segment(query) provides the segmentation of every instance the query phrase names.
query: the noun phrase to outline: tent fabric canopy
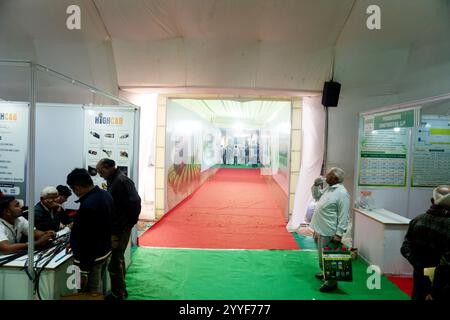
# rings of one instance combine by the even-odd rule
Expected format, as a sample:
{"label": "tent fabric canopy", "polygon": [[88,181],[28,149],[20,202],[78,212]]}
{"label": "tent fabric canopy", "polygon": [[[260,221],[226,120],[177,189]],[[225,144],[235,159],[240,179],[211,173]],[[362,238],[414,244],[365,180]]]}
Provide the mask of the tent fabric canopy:
{"label": "tent fabric canopy", "polygon": [[[247,88],[321,91],[323,82],[329,79],[333,55],[335,52],[335,79],[345,84],[344,93],[352,89],[365,90],[371,94],[391,94],[423,82],[423,74],[434,75],[444,66],[449,67],[450,40],[447,36],[450,30],[449,20],[450,6],[447,1],[440,0],[376,1],[381,10],[381,30],[369,30],[366,25],[367,16],[366,9],[374,1],[364,0],[357,1],[349,0],[334,1],[326,0],[258,0],[240,1],[218,0],[137,0],[129,1],[115,0],[41,1],[9,0],[0,2],[0,58],[31,59],[102,88],[145,86],[169,87],[178,86],[192,87],[199,86],[233,88]],[[67,17],[66,8],[72,4],[80,5],[82,26],[81,30],[68,30],[65,25]]]}
{"label": "tent fabric canopy", "polygon": [[[320,95],[324,81],[329,80],[333,66],[335,80],[342,84],[338,108],[329,111],[328,165],[342,167],[346,172],[346,187],[351,193],[355,160],[356,128],[356,113],[380,107],[448,93],[450,86],[450,2],[445,0],[278,0],[71,0],[1,0],[0,5],[0,59],[31,60],[116,95],[119,90],[162,88],[171,88],[177,90],[206,88],[202,93],[212,93],[219,88],[227,89],[234,94],[249,92],[258,96],[266,96],[273,92],[280,92],[279,97],[308,92],[312,95]],[[81,30],[69,30],[66,26],[66,10],[69,5],[79,5],[81,10]],[[368,30],[366,23],[368,17],[367,8],[375,3],[381,9],[381,30]],[[1,68],[0,77],[0,99],[19,100],[13,96],[4,97],[3,92],[12,93],[10,75]]]}

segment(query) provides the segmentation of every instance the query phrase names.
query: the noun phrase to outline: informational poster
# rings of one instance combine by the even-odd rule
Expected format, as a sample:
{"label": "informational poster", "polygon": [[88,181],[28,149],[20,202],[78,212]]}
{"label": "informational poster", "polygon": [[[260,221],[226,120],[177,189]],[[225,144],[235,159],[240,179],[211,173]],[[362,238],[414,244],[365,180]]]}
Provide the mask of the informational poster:
{"label": "informational poster", "polygon": [[431,120],[425,126],[417,128],[413,131],[412,172],[411,187],[435,187],[442,184],[450,184],[450,127],[446,126],[434,126]]}
{"label": "informational poster", "polygon": [[[89,172],[95,173],[96,165],[100,159],[107,158],[114,160],[118,169],[119,169],[126,175],[131,178],[131,169],[133,161],[134,125],[135,112],[133,108],[129,110],[99,107],[92,109],[85,109],[84,146],[85,166]],[[94,184],[106,189],[106,181],[97,174],[93,176]]]}
{"label": "informational poster", "polygon": [[403,128],[399,128],[380,130],[373,130],[374,117],[364,117],[364,124],[360,139],[359,169],[358,182],[358,186],[396,186],[401,187],[406,186],[408,146],[408,140],[407,129]]}
{"label": "informational poster", "polygon": [[387,129],[413,127],[417,124],[417,120],[419,117],[420,109],[416,108],[402,111],[394,112],[390,112],[383,114],[379,114],[374,116],[374,130]]}
{"label": "informational poster", "polygon": [[29,107],[27,103],[16,103],[0,102],[0,189],[2,193],[15,196],[21,199],[25,199],[26,188],[25,177],[26,159],[28,135]]}

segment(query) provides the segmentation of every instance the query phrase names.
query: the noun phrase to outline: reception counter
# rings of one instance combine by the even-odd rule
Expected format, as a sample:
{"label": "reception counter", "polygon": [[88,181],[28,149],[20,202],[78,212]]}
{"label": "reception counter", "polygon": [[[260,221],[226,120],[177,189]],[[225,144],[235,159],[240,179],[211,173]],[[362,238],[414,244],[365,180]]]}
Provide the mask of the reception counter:
{"label": "reception counter", "polygon": [[365,260],[371,265],[378,265],[384,274],[403,275],[412,275],[412,268],[408,261],[401,255],[400,250],[402,244],[409,225],[410,219],[404,217],[384,209],[375,209],[371,210],[354,208],[354,247],[358,248],[359,256]]}

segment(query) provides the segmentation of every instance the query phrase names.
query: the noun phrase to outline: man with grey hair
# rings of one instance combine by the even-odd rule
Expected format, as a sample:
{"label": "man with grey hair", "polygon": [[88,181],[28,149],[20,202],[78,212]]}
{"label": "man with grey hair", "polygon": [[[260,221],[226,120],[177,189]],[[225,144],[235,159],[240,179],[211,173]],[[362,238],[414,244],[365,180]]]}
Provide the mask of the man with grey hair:
{"label": "man with grey hair", "polygon": [[111,240],[112,250],[111,259],[108,268],[111,280],[111,293],[105,297],[105,300],[120,300],[126,298],[128,294],[125,281],[126,269],[124,254],[129,241],[132,229],[138,220],[141,209],[141,199],[137,191],[133,181],[124,174],[117,168],[114,160],[105,158],[97,163],[96,169],[100,176],[107,181],[107,190],[113,198],[114,202],[112,220],[112,231]]}
{"label": "man with grey hair", "polygon": [[[322,269],[322,253],[321,249],[326,246],[331,242],[340,243],[343,235],[346,231],[348,224],[350,202],[350,198],[346,189],[342,183],[344,179],[344,171],[339,168],[335,167],[330,169],[326,176],[325,182],[329,185],[325,188],[321,188],[324,179],[320,177],[315,180],[311,190],[314,199],[317,201],[314,214],[312,218],[310,226],[314,231],[314,238],[318,244],[319,258],[319,265]],[[320,292],[328,292],[337,289],[337,281],[333,280],[326,280],[320,288]],[[316,278],[324,281],[324,274],[321,272],[316,274]]]}
{"label": "man with grey hair", "polygon": [[40,202],[36,204],[34,209],[35,213],[35,225],[38,230],[47,231],[52,230],[56,232],[62,227],[61,221],[61,217],[57,211],[60,206],[57,200],[59,195],[58,191],[55,187],[51,186],[47,186],[42,189],[40,197]]}
{"label": "man with grey hair", "polygon": [[408,230],[401,248],[401,253],[410,263],[414,267],[413,280],[413,287],[412,300],[423,300],[437,297],[432,297],[432,290],[431,283],[424,275],[424,268],[438,266],[442,257],[446,254],[450,254],[450,185],[442,185],[437,187],[433,191],[433,197],[431,200],[432,206],[423,214],[410,221]]}

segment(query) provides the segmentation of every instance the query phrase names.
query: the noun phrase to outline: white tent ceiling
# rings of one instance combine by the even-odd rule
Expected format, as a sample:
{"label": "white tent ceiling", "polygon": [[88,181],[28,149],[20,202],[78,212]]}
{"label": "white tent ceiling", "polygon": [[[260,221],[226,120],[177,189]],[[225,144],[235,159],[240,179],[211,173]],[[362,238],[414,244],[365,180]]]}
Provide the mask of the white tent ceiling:
{"label": "white tent ceiling", "polygon": [[[379,95],[395,94],[425,83],[424,76],[435,77],[443,68],[449,68],[450,38],[450,3],[446,0],[304,0],[56,0],[0,0],[0,58],[31,59],[71,75],[76,78],[110,90],[114,86],[126,89],[138,87],[205,88],[224,88],[297,91],[321,91],[323,82],[329,78],[333,56],[335,51],[335,79],[343,83],[343,94],[356,89],[360,94]],[[74,3],[81,7],[82,30],[72,31],[65,27],[66,7]],[[382,30],[368,30],[366,26],[367,7],[375,3],[381,7]]]}
{"label": "white tent ceiling", "polygon": [[[444,0],[32,0],[0,0],[0,59],[30,59],[115,94],[121,87],[124,91],[151,92],[223,93],[231,95],[280,96],[320,94],[324,81],[329,79],[332,62],[334,56],[334,79],[343,84],[338,107],[329,111],[328,165],[342,167],[347,172],[350,189],[354,165],[356,122],[356,113],[375,108],[443,94],[450,93],[450,0]],[[69,31],[65,26],[66,9],[71,4],[79,5],[81,9],[82,29]],[[378,4],[381,10],[381,30],[369,30],[366,26],[367,15],[366,10],[371,4]],[[0,96],[3,83],[7,83],[10,78],[0,67]]]}
{"label": "white tent ceiling", "polygon": [[173,101],[181,105],[185,108],[196,113],[208,121],[216,125],[224,127],[231,127],[237,123],[241,123],[247,127],[261,127],[272,120],[278,112],[290,109],[290,101],[262,101],[254,100],[250,101],[228,100],[196,99],[174,99]]}

